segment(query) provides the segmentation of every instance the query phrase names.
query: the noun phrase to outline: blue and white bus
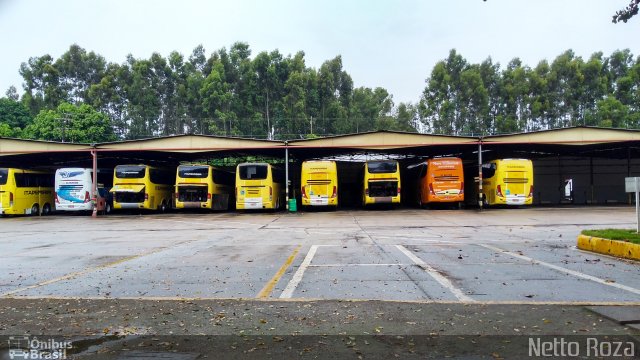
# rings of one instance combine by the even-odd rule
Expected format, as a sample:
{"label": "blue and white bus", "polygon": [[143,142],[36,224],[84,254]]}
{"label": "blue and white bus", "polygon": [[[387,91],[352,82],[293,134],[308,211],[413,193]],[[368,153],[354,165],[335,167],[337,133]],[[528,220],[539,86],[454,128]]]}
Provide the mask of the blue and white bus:
{"label": "blue and white bus", "polygon": [[[88,168],[61,168],[56,171],[55,178],[55,207],[57,211],[93,211],[92,192],[93,170]],[[108,192],[99,185],[98,188],[98,194],[96,194],[96,205],[99,212],[109,213],[111,210],[111,204],[108,198]]]}

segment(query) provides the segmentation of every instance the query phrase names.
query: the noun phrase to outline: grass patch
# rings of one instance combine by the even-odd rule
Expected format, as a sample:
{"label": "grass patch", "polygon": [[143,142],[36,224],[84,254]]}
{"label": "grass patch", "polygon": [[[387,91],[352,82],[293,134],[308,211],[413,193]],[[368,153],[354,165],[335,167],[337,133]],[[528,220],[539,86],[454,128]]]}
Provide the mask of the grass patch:
{"label": "grass patch", "polygon": [[600,230],[583,230],[582,233],[583,235],[596,237],[613,240],[626,241],[631,242],[636,244],[640,244],[640,235],[633,229],[604,229]]}

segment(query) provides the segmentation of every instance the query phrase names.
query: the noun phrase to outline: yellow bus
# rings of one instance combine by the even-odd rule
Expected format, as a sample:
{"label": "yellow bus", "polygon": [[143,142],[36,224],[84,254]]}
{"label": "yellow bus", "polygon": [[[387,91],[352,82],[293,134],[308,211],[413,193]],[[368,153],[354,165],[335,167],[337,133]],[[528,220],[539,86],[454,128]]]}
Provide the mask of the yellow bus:
{"label": "yellow bus", "polygon": [[338,204],[338,184],[337,167],[335,161],[304,161],[302,164],[301,179],[301,204],[304,206],[331,206],[336,207]]}
{"label": "yellow bus", "polygon": [[279,209],[284,203],[284,187],[280,184],[283,182],[282,175],[280,170],[267,163],[242,163],[237,166],[236,173],[236,209],[240,210],[251,209]]}
{"label": "yellow bus", "polygon": [[367,161],[364,166],[363,187],[363,206],[374,204],[399,204],[401,200],[401,186],[400,171],[398,162],[394,160],[378,160],[374,161]]}
{"label": "yellow bus", "polygon": [[527,159],[501,159],[491,161],[482,165],[482,183],[483,203],[486,205],[530,205],[533,201],[533,168],[532,161]]}
{"label": "yellow bus", "polygon": [[110,192],[113,193],[113,209],[141,209],[165,211],[171,207],[172,203],[172,187],[175,186],[175,173],[166,169],[153,167],[146,165],[117,165],[114,170],[113,186]]}
{"label": "yellow bus", "polygon": [[53,209],[54,201],[54,177],[53,173],[44,172],[11,168],[0,168],[0,215],[49,215]]}
{"label": "yellow bus", "polygon": [[175,196],[175,205],[176,209],[195,208],[215,210],[228,210],[232,193],[234,179],[232,173],[212,167],[208,165],[180,165],[177,169],[176,173]]}

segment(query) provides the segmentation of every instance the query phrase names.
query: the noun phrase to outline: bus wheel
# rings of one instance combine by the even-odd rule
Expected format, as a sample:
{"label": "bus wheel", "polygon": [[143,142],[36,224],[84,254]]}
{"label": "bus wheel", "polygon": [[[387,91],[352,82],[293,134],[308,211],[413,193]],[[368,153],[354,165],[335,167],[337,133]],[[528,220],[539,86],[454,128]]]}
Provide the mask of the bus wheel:
{"label": "bus wheel", "polygon": [[45,216],[50,215],[51,213],[51,206],[49,204],[45,204],[43,207],[42,211],[42,215]]}
{"label": "bus wheel", "polygon": [[111,213],[112,209],[110,204],[106,202],[104,210],[104,214],[107,215]]}
{"label": "bus wheel", "polygon": [[39,206],[36,204],[34,204],[31,209],[31,215],[35,216],[36,215],[40,215],[39,212]]}
{"label": "bus wheel", "polygon": [[165,213],[167,209],[167,207],[165,201],[162,201],[162,202],[159,209],[161,213]]}

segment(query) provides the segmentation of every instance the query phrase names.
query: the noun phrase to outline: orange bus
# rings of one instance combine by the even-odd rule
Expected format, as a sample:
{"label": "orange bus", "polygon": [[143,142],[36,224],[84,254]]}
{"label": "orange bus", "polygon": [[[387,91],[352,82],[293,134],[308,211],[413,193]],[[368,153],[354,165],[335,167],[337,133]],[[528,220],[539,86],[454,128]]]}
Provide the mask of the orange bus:
{"label": "orange bus", "polygon": [[418,202],[421,207],[426,204],[433,203],[460,203],[464,201],[464,181],[462,159],[454,157],[444,157],[442,158],[433,158],[426,161],[421,168],[417,191],[418,195]]}

